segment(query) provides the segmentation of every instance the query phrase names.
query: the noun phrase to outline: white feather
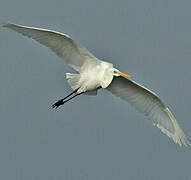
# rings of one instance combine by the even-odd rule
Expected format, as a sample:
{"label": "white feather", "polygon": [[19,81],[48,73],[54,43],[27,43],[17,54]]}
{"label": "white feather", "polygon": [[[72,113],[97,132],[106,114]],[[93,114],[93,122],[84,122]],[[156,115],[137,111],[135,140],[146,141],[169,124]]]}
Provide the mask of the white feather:
{"label": "white feather", "polygon": [[188,139],[179,125],[175,118],[170,111],[163,103],[156,94],[140,85],[134,82],[129,80],[122,77],[115,77],[113,81],[107,89],[108,90],[113,94],[128,102],[140,112],[147,116],[152,120],[153,124],[157,127],[165,134],[169,137],[173,139],[173,141],[181,146],[181,145],[185,145],[186,146],[191,145],[190,141]]}
{"label": "white feather", "polygon": [[106,88],[112,93],[119,97],[128,102],[140,112],[152,119],[153,124],[158,127],[161,131],[174,140],[174,142],[178,144],[187,146],[191,144],[181,128],[175,118],[167,107],[163,103],[156,94],[140,85],[134,82],[129,80],[122,77],[115,77],[113,80],[113,76],[119,76],[119,74],[126,77],[130,76],[122,73],[113,67],[113,64],[103,61],[99,60],[86,49],[75,42],[68,35],[64,34],[54,31],[45,29],[30,27],[22,26],[14,24],[8,24],[4,23],[0,25],[0,26],[8,28],[24,35],[35,40],[41,44],[48,47],[60,57],[65,60],[68,64],[81,74],[66,73],[66,77],[72,89],[78,89],[76,93],[84,93],[94,95],[96,95],[98,87]]}

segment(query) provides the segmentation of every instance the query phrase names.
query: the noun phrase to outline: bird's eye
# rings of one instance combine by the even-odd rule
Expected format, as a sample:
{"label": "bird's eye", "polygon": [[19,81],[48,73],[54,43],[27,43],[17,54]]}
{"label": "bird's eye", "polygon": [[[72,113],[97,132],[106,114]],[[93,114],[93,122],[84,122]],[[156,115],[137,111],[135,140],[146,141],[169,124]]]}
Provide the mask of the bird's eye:
{"label": "bird's eye", "polygon": [[117,70],[113,70],[113,74],[116,75],[118,75],[118,71]]}

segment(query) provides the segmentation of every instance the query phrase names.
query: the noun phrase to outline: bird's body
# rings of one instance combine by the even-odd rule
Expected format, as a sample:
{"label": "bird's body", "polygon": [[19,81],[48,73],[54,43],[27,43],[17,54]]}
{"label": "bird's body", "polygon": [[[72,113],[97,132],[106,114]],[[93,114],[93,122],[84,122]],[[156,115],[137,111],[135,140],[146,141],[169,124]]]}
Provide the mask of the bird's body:
{"label": "bird's body", "polygon": [[112,64],[107,62],[102,61],[98,61],[96,66],[91,66],[91,65],[86,68],[82,69],[84,70],[79,73],[81,74],[75,74],[67,73],[66,76],[68,80],[69,78],[69,84],[71,84],[70,81],[71,80],[72,82],[76,82],[76,84],[71,86],[73,90],[74,89],[78,89],[77,93],[86,92],[96,91],[98,87],[106,88],[111,82],[113,78],[112,70],[113,66]]}
{"label": "bird's body", "polygon": [[[174,140],[174,142],[178,144],[187,146],[191,144],[181,128],[173,115],[156,94],[133,81],[126,79],[132,77],[129,75],[121,72],[112,66],[113,64],[98,59],[86,49],[77,43],[72,40],[68,35],[64,34],[58,32],[45,29],[30,27],[23,26],[12,24],[3,24],[2,26],[13,30],[35,40],[41,44],[48,47],[60,57],[65,60],[68,64],[78,72],[78,74],[66,73],[66,78],[68,82],[73,90],[71,94],[60,100],[52,106],[56,108],[65,103],[71,99],[81,94],[86,93],[93,95],[97,94],[97,90],[100,88],[105,88],[113,94],[128,102],[140,112],[147,116],[152,120],[153,124],[158,127],[161,131]],[[70,96],[74,94],[71,98]]]}

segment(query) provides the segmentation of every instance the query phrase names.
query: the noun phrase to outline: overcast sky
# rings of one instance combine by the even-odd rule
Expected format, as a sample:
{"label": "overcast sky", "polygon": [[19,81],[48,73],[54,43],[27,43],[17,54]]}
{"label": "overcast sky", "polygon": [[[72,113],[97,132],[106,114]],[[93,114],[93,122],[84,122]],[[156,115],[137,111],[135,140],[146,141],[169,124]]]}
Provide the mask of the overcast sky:
{"label": "overcast sky", "polygon": [[[88,96],[81,96],[62,107],[56,110],[51,108],[52,104],[72,91],[65,79],[65,72],[74,72],[67,65],[48,49],[29,39],[7,29],[0,29],[0,117],[0,179],[5,180],[133,180],[181,180],[191,180],[191,148],[181,148],[156,128],[152,126],[150,121],[137,112],[128,104],[113,96],[105,90],[100,90],[96,97]],[[156,92],[171,109],[186,134],[191,137],[191,121],[190,117],[191,99],[191,86],[190,82],[191,76],[191,1],[183,0],[83,0],[19,0],[15,1],[9,0],[1,0],[0,11],[0,21],[51,29],[69,34],[72,38],[86,47],[97,57],[111,62],[123,72],[130,73],[135,81]]]}

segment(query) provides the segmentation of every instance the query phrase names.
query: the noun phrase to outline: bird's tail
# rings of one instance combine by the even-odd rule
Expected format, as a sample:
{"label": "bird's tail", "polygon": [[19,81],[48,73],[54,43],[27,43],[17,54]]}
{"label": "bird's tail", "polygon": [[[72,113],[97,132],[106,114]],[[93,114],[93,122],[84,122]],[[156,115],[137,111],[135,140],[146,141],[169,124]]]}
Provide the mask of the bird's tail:
{"label": "bird's tail", "polygon": [[67,79],[69,84],[73,90],[77,89],[79,85],[80,74],[66,73],[66,79]]}

